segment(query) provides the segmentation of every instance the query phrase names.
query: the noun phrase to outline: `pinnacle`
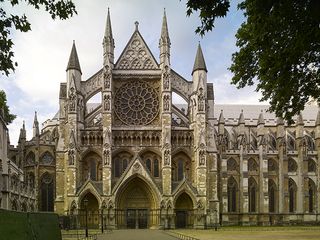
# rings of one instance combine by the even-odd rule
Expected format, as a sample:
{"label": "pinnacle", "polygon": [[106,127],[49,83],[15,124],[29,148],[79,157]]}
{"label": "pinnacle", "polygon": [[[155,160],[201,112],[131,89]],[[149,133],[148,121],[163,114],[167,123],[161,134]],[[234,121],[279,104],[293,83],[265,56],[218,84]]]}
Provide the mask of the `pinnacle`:
{"label": "pinnacle", "polygon": [[169,37],[168,28],[166,14],[165,8],[164,10],[163,20],[162,22],[161,37],[162,38],[168,39]]}
{"label": "pinnacle", "polygon": [[205,70],[207,73],[207,69],[204,58],[201,47],[200,43],[199,43],[196,56],[193,69],[192,73],[193,75],[194,71],[199,70]]}
{"label": "pinnacle", "polygon": [[241,111],[238,122],[240,124],[244,124],[245,122],[243,112],[243,110],[241,110]]}
{"label": "pinnacle", "polygon": [[223,115],[223,111],[222,109],[219,117],[218,123],[225,123],[225,119]]}
{"label": "pinnacle", "polygon": [[303,118],[301,113],[299,113],[296,124],[299,125],[303,125],[304,123],[303,122]]}
{"label": "pinnacle", "polygon": [[263,124],[265,123],[263,114],[263,110],[262,109],[260,115],[259,113],[258,124],[257,122],[258,125]]}
{"label": "pinnacle", "polygon": [[69,71],[67,70],[74,69],[80,71],[80,74],[81,72],[82,74],[81,69],[77,53],[76,48],[74,40],[73,42],[72,49],[70,55],[67,67],[67,69],[65,70]]}
{"label": "pinnacle", "polygon": [[105,32],[105,38],[111,38],[111,39],[113,38],[111,25],[110,14],[109,7],[108,9],[107,18]]}

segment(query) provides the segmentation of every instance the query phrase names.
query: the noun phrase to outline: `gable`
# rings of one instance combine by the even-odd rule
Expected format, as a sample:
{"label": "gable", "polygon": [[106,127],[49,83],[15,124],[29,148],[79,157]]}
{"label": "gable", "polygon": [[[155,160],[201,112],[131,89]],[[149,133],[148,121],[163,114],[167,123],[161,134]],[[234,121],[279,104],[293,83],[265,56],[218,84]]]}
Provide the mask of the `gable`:
{"label": "gable", "polygon": [[140,33],[136,30],[133,34],[125,48],[119,58],[116,64],[115,69],[126,70],[148,70],[157,69],[159,68],[158,64],[155,59],[150,50],[146,44]]}

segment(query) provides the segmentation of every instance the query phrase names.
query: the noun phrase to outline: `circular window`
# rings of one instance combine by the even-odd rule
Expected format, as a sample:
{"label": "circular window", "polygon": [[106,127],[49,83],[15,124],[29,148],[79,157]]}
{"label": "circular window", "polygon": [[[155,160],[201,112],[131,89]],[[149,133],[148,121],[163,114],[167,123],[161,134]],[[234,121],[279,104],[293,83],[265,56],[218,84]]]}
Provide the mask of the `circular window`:
{"label": "circular window", "polygon": [[159,99],[155,89],[150,86],[144,82],[130,82],[121,86],[117,91],[115,97],[115,111],[120,120],[124,123],[128,125],[145,125],[149,123],[157,116],[159,109]]}

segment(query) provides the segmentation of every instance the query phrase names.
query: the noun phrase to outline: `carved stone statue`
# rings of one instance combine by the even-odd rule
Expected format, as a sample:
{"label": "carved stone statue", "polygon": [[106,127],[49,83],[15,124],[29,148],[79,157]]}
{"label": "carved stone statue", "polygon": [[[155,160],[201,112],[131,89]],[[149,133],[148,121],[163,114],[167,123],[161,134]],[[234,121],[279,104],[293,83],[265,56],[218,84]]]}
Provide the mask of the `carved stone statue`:
{"label": "carved stone statue", "polygon": [[168,95],[164,95],[163,100],[163,105],[164,111],[169,111],[170,105],[170,96]]}
{"label": "carved stone statue", "polygon": [[106,111],[110,111],[110,105],[111,107],[110,99],[110,95],[104,95],[104,110]]}
{"label": "carved stone statue", "polygon": [[170,77],[170,75],[169,68],[166,64],[165,69],[163,73],[163,85],[165,90],[168,90],[169,89]]}
{"label": "carved stone statue", "polygon": [[200,112],[204,111],[205,101],[205,97],[203,92],[203,88],[201,88],[199,89],[198,100],[198,111]]}
{"label": "carved stone statue", "polygon": [[104,81],[104,85],[105,89],[109,89],[111,84],[111,71],[109,66],[108,65],[104,67],[104,71],[103,75]]}

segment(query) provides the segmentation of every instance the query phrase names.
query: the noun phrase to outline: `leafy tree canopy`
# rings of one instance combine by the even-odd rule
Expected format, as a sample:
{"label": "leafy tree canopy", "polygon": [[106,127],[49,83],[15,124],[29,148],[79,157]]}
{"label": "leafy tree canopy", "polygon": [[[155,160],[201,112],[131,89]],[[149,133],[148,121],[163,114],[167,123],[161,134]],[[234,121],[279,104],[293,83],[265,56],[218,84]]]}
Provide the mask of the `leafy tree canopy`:
{"label": "leafy tree canopy", "polygon": [[[232,83],[241,88],[255,84],[257,85],[256,91],[261,91],[262,95],[261,101],[269,100],[270,106],[269,110],[275,112],[276,116],[283,118],[292,124],[292,117],[301,112],[310,99],[320,103],[320,0],[243,0],[237,7],[244,12],[246,20],[238,30],[236,36],[239,49],[232,57],[233,62],[230,69],[233,73]],[[229,8],[229,0],[188,0],[187,7],[188,16],[194,11],[199,10],[201,23],[196,32],[203,35],[214,27],[214,21],[216,17],[222,17],[226,15]]]}
{"label": "leafy tree canopy", "polygon": [[10,124],[16,117],[16,115],[11,114],[8,106],[7,103],[6,95],[4,91],[2,90],[0,90],[0,113],[4,120],[6,124]]}
{"label": "leafy tree canopy", "polygon": [[[16,15],[12,14],[6,12],[3,7],[0,7],[0,73],[8,76],[10,73],[10,71],[14,71],[17,64],[13,59],[14,55],[12,48],[14,43],[13,42],[10,35],[13,28],[22,32],[27,32],[31,30],[31,26],[25,14],[21,16]],[[74,3],[68,0],[0,0],[0,3],[7,2],[13,7],[25,1],[29,5],[35,7],[33,8],[39,9],[42,7],[51,15],[52,19],[58,18],[63,20],[68,18],[72,16],[77,13],[75,9]]]}

